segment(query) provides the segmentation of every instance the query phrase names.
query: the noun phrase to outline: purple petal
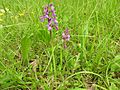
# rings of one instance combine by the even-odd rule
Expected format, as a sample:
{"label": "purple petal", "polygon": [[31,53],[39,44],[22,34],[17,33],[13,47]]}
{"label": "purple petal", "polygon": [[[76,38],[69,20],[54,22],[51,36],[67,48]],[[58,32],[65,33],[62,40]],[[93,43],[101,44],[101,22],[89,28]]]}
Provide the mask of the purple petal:
{"label": "purple petal", "polygon": [[52,20],[49,16],[48,21],[48,25],[51,25],[52,24]]}
{"label": "purple petal", "polygon": [[70,35],[68,29],[67,29],[62,33],[62,37],[65,41],[69,41],[70,39]]}
{"label": "purple petal", "polygon": [[43,22],[44,22],[44,17],[42,16],[40,16],[40,21]]}
{"label": "purple petal", "polygon": [[47,25],[49,31],[52,30],[52,27],[49,25]]}
{"label": "purple petal", "polygon": [[44,15],[44,18],[49,18],[49,16],[48,15]]}
{"label": "purple petal", "polygon": [[67,35],[67,36],[66,40],[69,41],[70,39],[70,35]]}
{"label": "purple petal", "polygon": [[48,6],[45,6],[44,9],[44,13],[45,15],[48,14]]}
{"label": "purple petal", "polygon": [[53,4],[50,4],[51,10],[54,11],[54,8]]}
{"label": "purple petal", "polygon": [[58,26],[55,26],[56,30],[58,30]]}
{"label": "purple petal", "polygon": [[55,17],[53,20],[55,24],[58,24],[58,22]]}
{"label": "purple petal", "polygon": [[56,16],[55,12],[52,12],[52,16],[55,17]]}

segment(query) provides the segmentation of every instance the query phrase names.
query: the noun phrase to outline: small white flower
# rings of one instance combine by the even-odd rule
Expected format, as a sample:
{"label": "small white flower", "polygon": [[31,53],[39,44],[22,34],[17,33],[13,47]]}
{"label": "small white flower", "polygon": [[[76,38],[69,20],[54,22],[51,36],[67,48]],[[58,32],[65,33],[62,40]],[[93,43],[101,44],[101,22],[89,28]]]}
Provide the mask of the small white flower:
{"label": "small white flower", "polygon": [[9,12],[11,11],[7,8],[4,9],[8,12]]}
{"label": "small white flower", "polygon": [[4,28],[3,27],[3,25],[0,25],[0,29]]}
{"label": "small white flower", "polygon": [[5,13],[5,10],[4,9],[0,9],[1,14],[2,13]]}

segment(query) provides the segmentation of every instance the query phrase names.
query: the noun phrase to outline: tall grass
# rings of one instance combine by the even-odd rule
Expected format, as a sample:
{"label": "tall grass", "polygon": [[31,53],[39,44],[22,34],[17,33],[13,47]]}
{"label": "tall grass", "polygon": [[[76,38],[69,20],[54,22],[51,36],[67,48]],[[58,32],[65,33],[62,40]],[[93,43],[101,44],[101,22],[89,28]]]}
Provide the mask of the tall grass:
{"label": "tall grass", "polygon": [[[56,90],[54,89],[61,90],[86,90],[91,88],[95,88],[97,90],[119,90],[120,86],[120,25],[120,4],[119,0],[53,0],[53,1],[58,19],[59,25],[59,30],[57,31],[53,30],[53,36],[51,40],[49,34],[45,25],[46,24],[40,22],[39,18],[42,14],[43,6],[49,3],[49,0],[1,0],[0,3],[0,90],[17,90],[21,89],[26,90],[26,89],[31,90]],[[71,37],[69,42],[67,44],[68,47],[64,50],[62,38],[62,33],[67,27],[69,28]]]}

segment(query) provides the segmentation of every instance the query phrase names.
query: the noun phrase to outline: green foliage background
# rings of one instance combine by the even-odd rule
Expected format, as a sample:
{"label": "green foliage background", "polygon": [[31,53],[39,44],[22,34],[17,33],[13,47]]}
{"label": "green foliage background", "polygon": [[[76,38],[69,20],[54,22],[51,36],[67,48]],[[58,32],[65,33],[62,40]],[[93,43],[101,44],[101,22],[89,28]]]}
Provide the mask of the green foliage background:
{"label": "green foliage background", "polygon": [[[49,3],[49,0],[0,0],[0,90],[21,90],[19,89],[27,90],[25,89],[34,90],[55,90],[53,89],[62,90],[83,90],[87,88],[91,88],[93,86],[98,90],[119,90],[120,86],[120,0],[53,0],[59,24],[59,30],[57,31],[53,30],[53,36],[51,40],[49,34],[49,33],[46,27],[47,22],[43,23],[40,22],[39,18],[42,14],[43,6]],[[62,33],[68,26],[70,33],[71,37],[69,42],[67,44],[67,49],[63,49]]]}

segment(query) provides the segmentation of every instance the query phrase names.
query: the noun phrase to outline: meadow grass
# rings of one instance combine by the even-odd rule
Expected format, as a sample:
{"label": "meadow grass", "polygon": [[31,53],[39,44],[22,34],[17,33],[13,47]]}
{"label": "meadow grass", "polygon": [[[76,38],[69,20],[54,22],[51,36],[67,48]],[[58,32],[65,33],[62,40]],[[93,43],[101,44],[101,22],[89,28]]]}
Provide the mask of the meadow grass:
{"label": "meadow grass", "polygon": [[[51,1],[47,0],[0,0],[0,90],[95,90],[120,90],[120,0],[52,0],[56,10],[57,18],[59,25],[59,31],[54,30],[52,31],[53,35],[50,39],[49,32],[46,27],[46,22],[42,24],[38,18],[42,15],[43,7]],[[67,48],[65,50],[63,47],[62,32],[68,27],[71,35],[70,40],[67,44]]]}

